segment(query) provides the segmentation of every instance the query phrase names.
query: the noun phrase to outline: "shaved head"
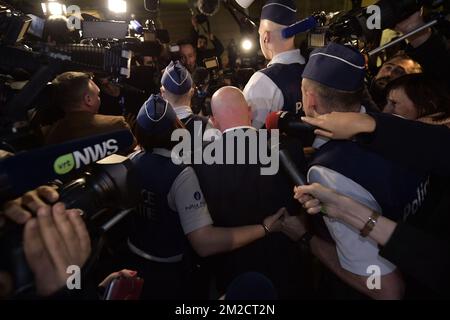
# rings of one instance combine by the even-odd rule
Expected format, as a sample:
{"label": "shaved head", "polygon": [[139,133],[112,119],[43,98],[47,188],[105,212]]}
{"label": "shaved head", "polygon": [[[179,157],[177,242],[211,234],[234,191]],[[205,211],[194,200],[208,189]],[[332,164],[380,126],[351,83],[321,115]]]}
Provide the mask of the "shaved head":
{"label": "shaved head", "polygon": [[294,42],[295,38],[293,37],[286,39],[282,38],[282,31],[286,26],[281,25],[276,23],[269,20],[264,19],[260,21],[259,34],[260,47],[266,59],[270,60],[276,55],[283,52],[295,49],[295,45]]}
{"label": "shaved head", "polygon": [[235,87],[228,86],[220,89],[212,96],[211,105],[213,115],[212,120],[216,128],[223,132],[224,131],[231,128],[241,126],[251,126],[251,113],[250,108],[241,90]]}

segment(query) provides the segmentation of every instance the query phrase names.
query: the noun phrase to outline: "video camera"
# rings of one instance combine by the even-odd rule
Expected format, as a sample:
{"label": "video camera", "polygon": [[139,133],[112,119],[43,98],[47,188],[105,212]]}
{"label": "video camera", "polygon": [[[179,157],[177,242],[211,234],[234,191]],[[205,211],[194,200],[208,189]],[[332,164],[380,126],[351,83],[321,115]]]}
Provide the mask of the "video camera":
{"label": "video camera", "polygon": [[[80,71],[107,74],[118,82],[130,76],[130,66],[132,54],[125,41],[114,39],[109,41],[85,44],[61,43],[47,43],[43,40],[48,21],[33,15],[27,15],[7,5],[0,4],[0,121],[1,127],[0,138],[2,145],[8,145],[9,150],[17,151],[32,147],[39,139],[35,138],[38,134],[30,125],[28,111],[36,106],[36,99],[44,92],[48,85],[57,75],[67,71]],[[89,21],[84,28],[91,31],[91,35],[97,31]],[[28,135],[29,143],[24,142],[26,137],[20,137],[21,142],[16,145],[19,135]],[[60,22],[66,27],[65,23],[63,18]],[[70,33],[68,26],[66,31]]]}
{"label": "video camera", "polygon": [[[56,179],[64,181],[58,189],[60,196],[59,201],[64,202],[67,208],[74,208],[82,210],[84,220],[88,228],[91,239],[94,243],[126,217],[135,206],[139,195],[137,178],[130,159],[115,154],[121,151],[129,150],[133,142],[133,136],[127,129],[103,135],[71,141],[61,145],[52,146],[18,154],[14,156],[0,160],[0,202],[3,203],[39,186],[44,185]],[[14,276],[15,287],[17,294],[28,288],[33,281],[27,266],[23,252],[22,239],[23,227],[9,222],[0,227],[0,260],[3,268]]]}
{"label": "video camera", "polygon": [[10,7],[5,5],[0,2],[0,44],[13,45],[22,40],[30,27],[33,19],[25,15],[19,11],[17,11]]}
{"label": "video camera", "polygon": [[[309,31],[308,38],[308,44],[309,48],[314,48],[326,46],[330,42],[338,42],[344,44],[352,44],[369,51],[378,45],[382,30],[389,28],[394,28],[396,24],[404,20],[424,7],[430,11],[435,10],[433,17],[441,17],[449,12],[449,1],[445,0],[380,0],[372,6],[361,8],[355,8],[347,12],[342,11],[329,13],[321,12],[315,13],[311,16],[288,27],[282,31],[284,37],[289,37],[301,32]],[[442,10],[436,10],[442,8]]]}
{"label": "video camera", "polygon": [[[154,56],[159,58],[161,54],[161,42],[168,42],[168,33],[158,29],[150,21],[145,29],[136,20],[130,21],[132,33],[127,22],[113,21],[100,21],[92,17],[82,16],[86,19],[80,24],[81,30],[73,33],[64,18],[46,20],[34,15],[27,15],[9,5],[0,3],[0,142],[3,147],[14,152],[30,149],[42,145],[39,123],[34,123],[29,111],[34,108],[38,111],[46,107],[41,105],[40,101],[49,102],[51,91],[48,84],[59,74],[68,71],[80,71],[93,73],[109,79],[119,87],[126,86],[125,80],[131,76],[131,61],[133,56]],[[75,44],[72,39],[82,34],[81,44]],[[136,37],[128,37],[133,33]],[[45,95],[47,99],[39,99]],[[54,31],[58,34],[53,36]]]}
{"label": "video camera", "polygon": [[223,72],[220,68],[218,58],[214,56],[203,60],[205,67],[197,67],[193,74],[193,79],[195,86],[195,91],[191,102],[193,111],[197,114],[201,112],[205,116],[212,115],[211,106],[211,98],[214,92],[224,85],[224,76]]}

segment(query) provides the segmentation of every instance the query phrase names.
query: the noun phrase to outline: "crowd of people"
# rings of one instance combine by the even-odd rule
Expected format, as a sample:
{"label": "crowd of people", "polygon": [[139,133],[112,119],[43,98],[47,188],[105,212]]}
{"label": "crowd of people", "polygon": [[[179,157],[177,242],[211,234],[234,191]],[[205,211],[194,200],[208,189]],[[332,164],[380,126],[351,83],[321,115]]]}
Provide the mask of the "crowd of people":
{"label": "crowd of people", "polygon": [[[105,85],[84,72],[65,72],[54,79],[54,102],[63,117],[41,128],[46,146],[125,129],[134,133],[134,144],[123,155],[129,158],[138,174],[139,201],[129,218],[122,250],[114,258],[119,272],[97,272],[98,278],[83,273],[83,290],[69,290],[66,286],[68,265],[86,266],[92,251],[91,237],[78,209],[67,209],[60,201],[57,187],[44,186],[2,205],[1,216],[23,226],[23,246],[26,260],[35,278],[34,290],[27,297],[99,299],[99,288],[106,288],[115,278],[144,278],[141,299],[216,299],[228,294],[245,299],[408,299],[448,297],[450,254],[449,221],[450,213],[450,96],[449,92],[450,56],[447,39],[431,27],[408,39],[405,52],[397,52],[383,63],[368,82],[366,60],[358,49],[334,42],[315,50],[306,58],[295,46],[294,38],[283,38],[280,31],[297,20],[295,3],[290,0],[268,0],[262,10],[259,37],[262,54],[269,63],[250,77],[243,89],[226,82],[210,91],[210,111],[192,106],[198,89],[194,80],[204,67],[203,61],[209,57],[222,57],[225,48],[213,34],[201,35],[196,17],[192,21],[192,39],[179,41],[180,59],[169,62],[162,72],[158,90],[146,90],[146,99],[128,113],[100,114],[105,102],[100,96]],[[296,186],[282,168],[274,175],[262,175],[261,170],[266,164],[249,161],[255,149],[263,148],[267,139],[261,132],[270,113],[280,111],[298,114],[298,120],[314,127],[314,138],[310,141],[301,135],[280,135],[280,142],[309,184]],[[215,163],[175,163],[174,157],[193,158],[174,153],[173,132],[185,128],[192,137],[202,137],[202,150],[215,146]],[[422,13],[418,12],[396,26],[397,31],[405,33],[424,25]],[[256,142],[246,138],[244,163],[236,162],[242,149],[228,144],[240,133],[256,136]],[[0,295],[7,298],[14,289],[10,275],[0,271]]]}

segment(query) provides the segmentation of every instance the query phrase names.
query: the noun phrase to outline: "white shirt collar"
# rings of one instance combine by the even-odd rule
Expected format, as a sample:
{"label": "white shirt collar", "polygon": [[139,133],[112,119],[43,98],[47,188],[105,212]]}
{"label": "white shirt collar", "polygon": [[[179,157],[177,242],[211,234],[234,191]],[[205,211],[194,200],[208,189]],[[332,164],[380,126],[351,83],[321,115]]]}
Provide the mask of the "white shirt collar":
{"label": "white shirt collar", "polygon": [[[319,149],[331,139],[323,137],[317,135],[313,143],[312,147],[316,149]],[[360,111],[360,113],[367,113],[367,111],[365,107],[363,106],[361,106]]]}
{"label": "white shirt collar", "polygon": [[257,129],[251,126],[237,126],[239,127],[235,127],[224,130],[223,133],[224,134],[228,132],[234,131],[240,129],[250,129],[255,130]]}
{"label": "white shirt collar", "polygon": [[178,107],[173,107],[174,110],[178,118],[178,119],[182,120],[189,117],[193,114],[192,110],[190,106],[176,106]]}
{"label": "white shirt collar", "polygon": [[295,50],[291,50],[280,53],[273,57],[271,61],[269,62],[268,67],[273,64],[278,63],[285,64],[289,64],[296,63],[305,64],[305,60],[301,53],[299,49],[293,49]]}

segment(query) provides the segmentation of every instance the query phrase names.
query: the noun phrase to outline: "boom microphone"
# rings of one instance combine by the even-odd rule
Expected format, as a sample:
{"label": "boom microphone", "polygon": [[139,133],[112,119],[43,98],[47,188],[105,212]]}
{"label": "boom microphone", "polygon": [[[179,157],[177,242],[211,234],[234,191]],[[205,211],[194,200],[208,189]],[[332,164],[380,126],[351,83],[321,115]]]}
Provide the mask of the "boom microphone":
{"label": "boom microphone", "polygon": [[127,151],[132,147],[134,139],[132,134],[128,129],[118,131],[87,138],[75,140],[60,145],[50,146],[26,152],[20,153],[12,157],[6,158],[0,161],[0,203],[18,197],[27,192],[56,179],[61,179],[85,167],[120,151]]}
{"label": "boom microphone", "polygon": [[316,17],[315,16],[311,16],[307,18],[306,18],[291,25],[283,29],[282,30],[282,34],[283,38],[287,39],[292,37],[296,35],[297,34],[309,31],[317,26],[318,22]]}

